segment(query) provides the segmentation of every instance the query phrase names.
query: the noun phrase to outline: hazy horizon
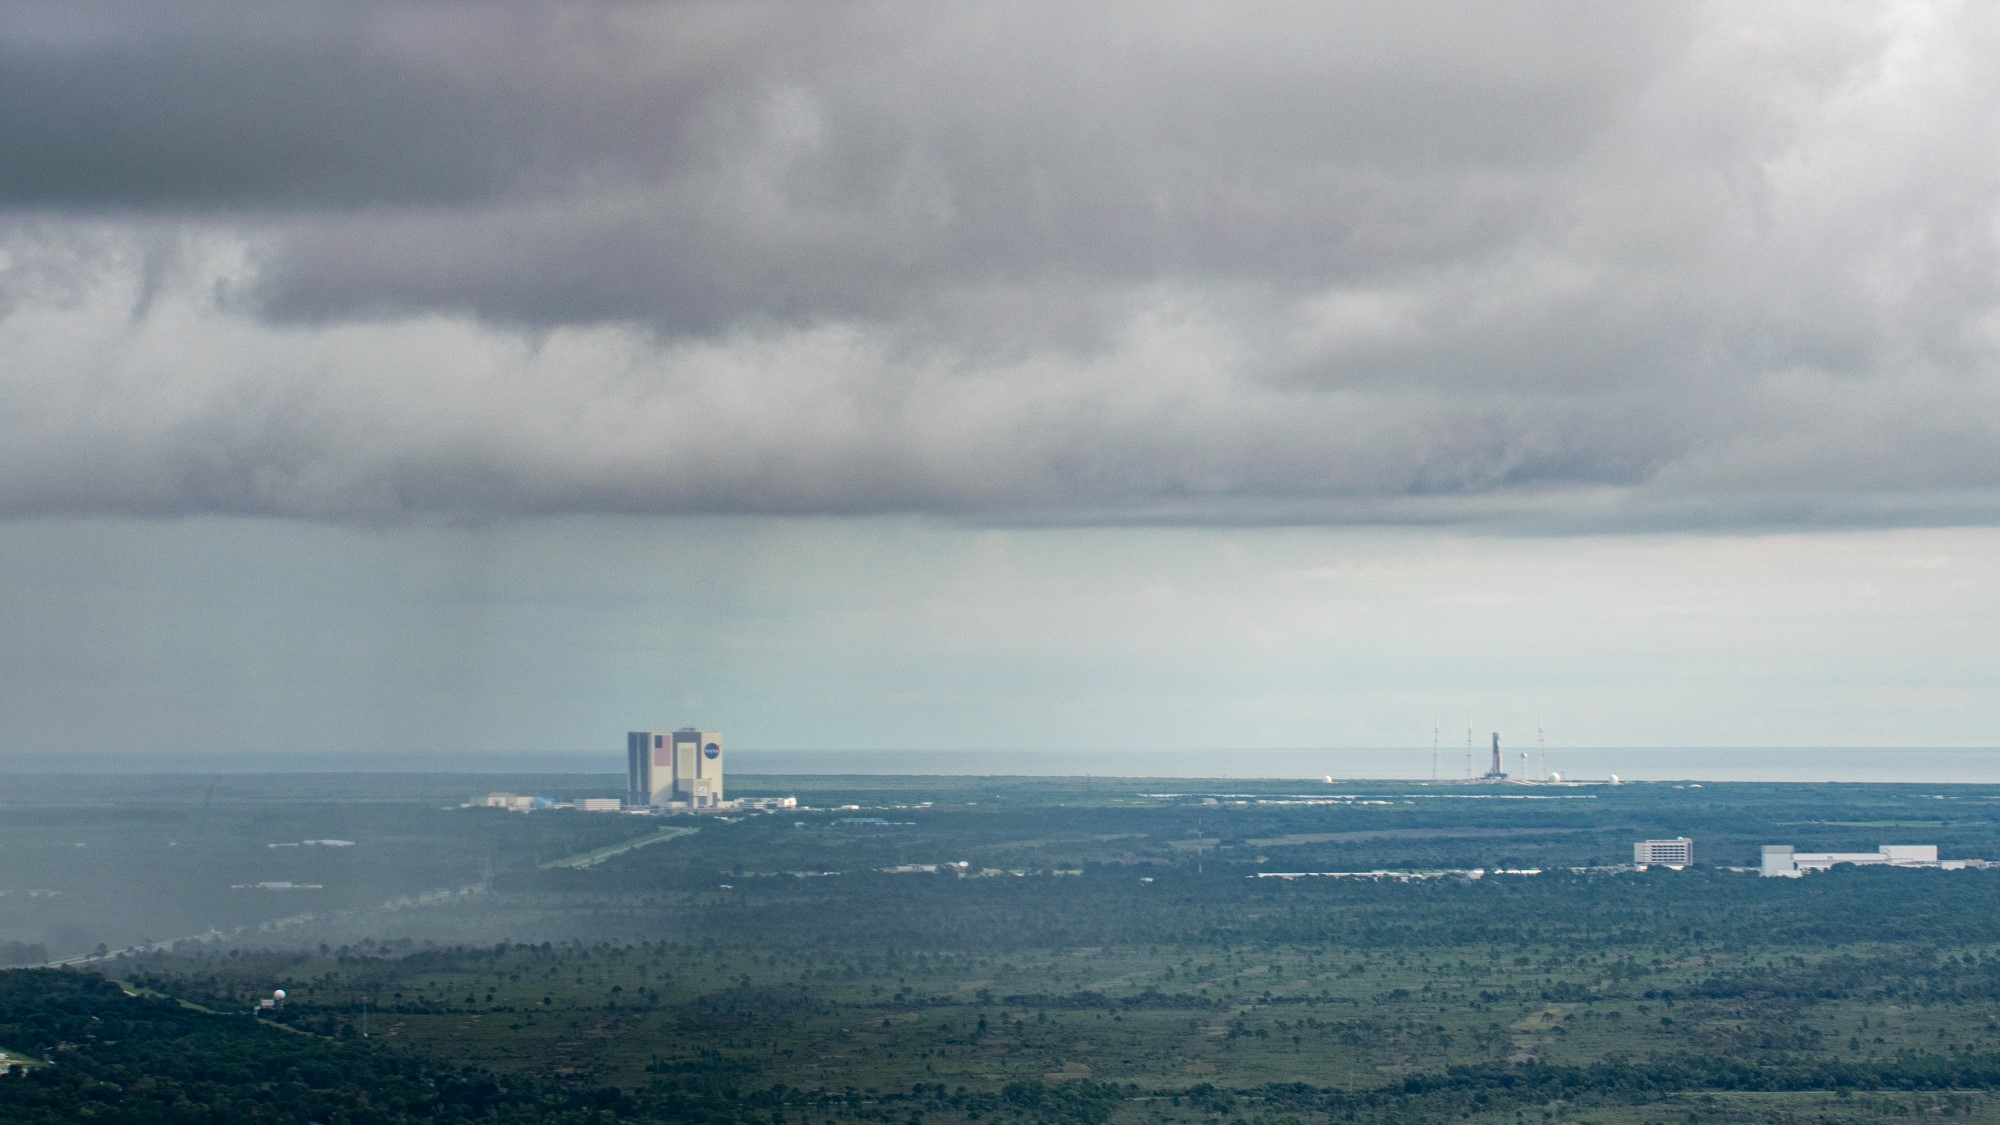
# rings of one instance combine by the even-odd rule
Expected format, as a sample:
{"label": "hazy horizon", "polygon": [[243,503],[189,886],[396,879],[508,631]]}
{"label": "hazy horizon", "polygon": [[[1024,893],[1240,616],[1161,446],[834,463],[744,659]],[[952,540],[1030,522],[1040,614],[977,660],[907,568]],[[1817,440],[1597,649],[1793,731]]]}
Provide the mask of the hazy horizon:
{"label": "hazy horizon", "polygon": [[[1006,749],[729,750],[729,776],[741,779],[795,776],[1013,776],[1278,780],[1431,781],[1430,748],[1330,748]],[[1577,783],[1677,781],[2000,785],[2000,747],[1552,747],[1546,754],[1548,772]],[[69,776],[112,770],[126,777],[154,774],[414,774],[482,777],[551,774],[621,779],[623,766],[616,755],[584,752],[524,752],[488,755],[339,753],[305,760],[280,754],[108,755],[83,759],[19,754],[0,756],[0,770],[20,775]],[[1463,744],[1439,753],[1437,780],[1443,784],[1468,778]],[[1524,774],[1518,748],[1508,749],[1506,767],[1515,777],[1542,781],[1541,761],[1532,757]],[[1480,748],[1473,756],[1474,774],[1488,768],[1490,749]]]}

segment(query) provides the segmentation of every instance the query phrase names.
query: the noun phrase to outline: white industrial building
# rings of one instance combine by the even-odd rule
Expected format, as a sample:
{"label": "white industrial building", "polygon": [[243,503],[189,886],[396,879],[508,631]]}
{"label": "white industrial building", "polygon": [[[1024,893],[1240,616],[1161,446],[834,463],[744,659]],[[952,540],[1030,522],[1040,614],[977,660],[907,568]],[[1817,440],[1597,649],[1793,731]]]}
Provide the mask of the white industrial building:
{"label": "white industrial building", "polygon": [[471,807],[489,807],[506,809],[510,811],[527,812],[539,807],[552,807],[553,802],[531,796],[497,792],[479,796],[474,796],[466,804]]}
{"label": "white industrial building", "polygon": [[1982,860],[1939,860],[1937,845],[1884,845],[1872,852],[1802,852],[1789,845],[1767,845],[1762,848],[1761,875],[1765,877],[1798,877],[1809,872],[1824,871],[1838,864],[1927,868],[1951,870],[1987,866]]}
{"label": "white industrial building", "polygon": [[670,732],[636,731],[628,733],[628,805],[659,808],[712,809],[724,807],[723,740],[722,733],[685,728]]}
{"label": "white industrial building", "polygon": [[1681,870],[1692,863],[1692,839],[1685,837],[1680,837],[1669,840],[1645,840],[1634,843],[1634,864],[1640,871],[1652,866],[1664,866],[1674,870]]}

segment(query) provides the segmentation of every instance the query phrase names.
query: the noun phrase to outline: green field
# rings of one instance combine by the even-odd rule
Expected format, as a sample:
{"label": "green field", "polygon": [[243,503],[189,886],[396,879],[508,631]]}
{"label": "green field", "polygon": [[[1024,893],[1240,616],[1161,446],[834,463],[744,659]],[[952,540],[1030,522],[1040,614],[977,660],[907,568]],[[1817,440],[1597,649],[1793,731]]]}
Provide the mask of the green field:
{"label": "green field", "polygon": [[[326,912],[284,927],[103,962],[136,989],[235,1014],[282,986],[287,1007],[256,1020],[428,1066],[470,1067],[525,1090],[612,1089],[631,1101],[604,1111],[649,1121],[693,1097],[715,1121],[1292,1120],[1863,1121],[1914,1115],[1993,1119],[2000,1109],[2000,871],[1843,869],[1795,881],[1743,874],[1766,841],[1831,851],[1935,841],[1947,857],[2000,856],[2000,791],[1967,787],[1719,785],[1552,788],[1398,784],[874,778],[787,779],[774,785],[816,809],[666,825],[640,818],[442,808],[426,828],[480,871],[452,893]],[[1684,872],[1616,870],[1636,837],[1693,836],[1699,864]],[[1539,869],[1542,874],[1391,880],[1256,877],[1260,872]],[[212,838],[251,841],[269,833],[213,829]]]}

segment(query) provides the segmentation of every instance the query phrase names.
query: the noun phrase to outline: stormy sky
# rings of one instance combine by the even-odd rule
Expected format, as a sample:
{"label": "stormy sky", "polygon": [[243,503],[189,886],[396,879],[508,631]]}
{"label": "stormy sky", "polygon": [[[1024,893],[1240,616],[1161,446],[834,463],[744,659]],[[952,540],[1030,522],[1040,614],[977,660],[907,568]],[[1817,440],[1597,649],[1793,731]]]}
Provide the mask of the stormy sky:
{"label": "stormy sky", "polygon": [[185,747],[613,746],[625,726],[704,722],[767,746],[1350,745],[1427,740],[1433,715],[1569,716],[1573,738],[1605,744],[1995,743],[1993,526],[2000,517],[2000,71],[2000,12],[1956,3],[1686,5],[469,3],[22,3],[0,7],[0,549],[4,751],[59,753],[93,730]]}

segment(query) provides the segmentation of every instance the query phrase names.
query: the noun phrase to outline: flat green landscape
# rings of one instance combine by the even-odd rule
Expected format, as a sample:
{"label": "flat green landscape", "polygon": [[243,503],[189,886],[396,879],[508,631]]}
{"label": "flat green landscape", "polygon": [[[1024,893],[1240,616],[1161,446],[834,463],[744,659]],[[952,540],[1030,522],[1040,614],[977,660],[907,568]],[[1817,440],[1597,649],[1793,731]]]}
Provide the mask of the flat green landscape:
{"label": "flat green landscape", "polygon": [[[418,893],[408,872],[365,864],[317,869],[342,906],[51,972],[13,973],[30,984],[105,973],[126,986],[88,995],[98,1020],[158,997],[184,1001],[171,1017],[289,1041],[481,1079],[556,1121],[580,1097],[613,1120],[878,1121],[1851,1121],[2000,1114],[2000,870],[1844,868],[1792,881],[1752,874],[1763,842],[1842,852],[1891,843],[1937,843],[1946,858],[2000,857],[2000,790],[1981,787],[1794,785],[1483,786],[1462,784],[933,778],[785,778],[758,787],[799,796],[808,809],[692,821],[447,807],[394,796],[359,790],[300,807],[296,816],[357,832],[351,856],[365,856],[367,823],[428,844],[427,867],[449,893]],[[344,861],[271,846],[261,804],[223,811],[211,800],[121,819],[118,804],[35,803],[33,822],[135,857],[143,841],[201,822],[221,880],[235,863]],[[33,988],[17,982],[0,1041],[58,1059],[19,1089],[86,1066],[95,1043],[35,1031]],[[1621,869],[1636,838],[1692,836],[1698,863],[1686,871]],[[1427,878],[1258,877],[1279,872],[1428,872]],[[319,1120],[375,1120],[343,1108],[329,1086]],[[12,916],[0,940],[53,944]],[[248,1015],[277,987],[285,1007]]]}

